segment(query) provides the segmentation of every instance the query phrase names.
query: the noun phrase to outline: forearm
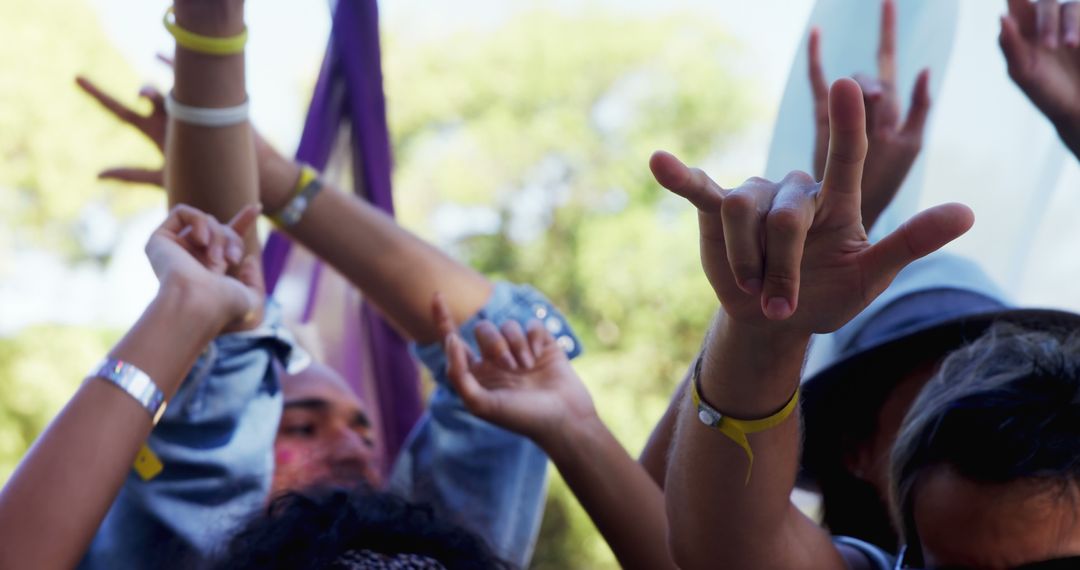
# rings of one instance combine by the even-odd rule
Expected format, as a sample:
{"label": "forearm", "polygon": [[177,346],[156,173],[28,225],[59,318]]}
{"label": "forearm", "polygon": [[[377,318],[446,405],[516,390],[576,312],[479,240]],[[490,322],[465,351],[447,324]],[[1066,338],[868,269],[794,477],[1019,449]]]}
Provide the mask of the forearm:
{"label": "forearm", "polygon": [[[244,206],[258,202],[258,178],[253,133],[249,122],[226,127],[208,127],[193,125],[170,118],[167,131],[165,177],[170,206],[181,203],[194,206],[224,221],[232,217]],[[245,84],[245,63],[243,54],[220,56],[195,53],[178,45],[176,50],[174,96],[178,102],[191,106],[209,108],[224,108],[242,104],[248,99]],[[225,0],[211,3],[189,0],[176,3],[176,17],[178,26],[200,34],[217,37],[231,36],[243,32],[243,0]],[[252,230],[245,237],[249,251],[259,251],[256,233]]]}
{"label": "forearm", "polygon": [[[795,480],[799,450],[799,424],[797,413],[775,428],[747,436],[754,455],[751,477],[747,483],[748,459],[743,449],[725,435],[702,424],[689,396],[682,401],[675,443],[669,465],[666,488],[667,510],[671,527],[669,541],[676,560],[683,568],[733,567],[843,568],[826,534],[798,512],[788,499]],[[797,387],[808,339],[763,330],[743,329],[721,315],[706,342],[701,373],[702,397],[722,412],[736,418],[765,418],[783,407]]]}
{"label": "forearm", "polygon": [[638,461],[657,485],[662,489],[664,488],[667,468],[680,408],[686,396],[690,373],[688,373],[679,384],[668,407],[651,434]]}
{"label": "forearm", "polygon": [[667,518],[665,513],[663,492],[641,465],[637,464],[597,417],[594,421],[577,423],[556,443],[547,444],[543,446],[578,499],[611,548],[623,568],[649,570],[675,567],[667,548]]}
{"label": "forearm", "polygon": [[[84,383],[31,449],[0,494],[0,568],[71,568],[80,560],[128,474],[134,458],[153,426],[148,412],[128,394],[102,380],[91,379]],[[189,368],[216,332],[214,319],[192,317],[189,292],[164,288],[133,328],[113,349],[109,356],[129,362],[146,372],[170,399]]]}
{"label": "forearm", "polygon": [[[491,296],[493,285],[484,276],[457,262],[397,224],[391,217],[358,197],[328,187],[316,196],[299,222],[286,229],[291,236],[344,275],[406,336],[422,344],[438,341],[440,337],[430,317],[431,301],[435,292],[441,292],[456,322],[465,322],[481,309]],[[299,177],[299,167],[280,156],[262,161],[260,171],[268,178],[261,183],[262,197],[270,212],[279,209],[288,201],[289,189],[294,187]]]}

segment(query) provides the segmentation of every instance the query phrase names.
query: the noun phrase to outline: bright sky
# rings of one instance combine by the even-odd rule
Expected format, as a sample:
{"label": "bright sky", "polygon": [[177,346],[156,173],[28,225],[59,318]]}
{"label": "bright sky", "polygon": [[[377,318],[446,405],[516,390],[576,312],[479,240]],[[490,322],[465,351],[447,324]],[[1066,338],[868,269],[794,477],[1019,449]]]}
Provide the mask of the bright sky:
{"label": "bright sky", "polygon": [[[1027,132],[1010,128],[1009,121],[1020,124],[1026,103],[1007,82],[995,43],[997,3],[984,0],[956,0],[962,5],[956,55],[967,64],[952,64],[942,98],[934,102],[940,116],[949,116],[949,123],[938,122],[929,162],[933,176],[923,197],[924,205],[949,199],[972,203],[982,220],[960,249],[981,259],[995,277],[1018,290],[1018,299],[1032,304],[1080,307],[1073,283],[1080,278],[1080,260],[1069,264],[1059,255],[1068,243],[1080,245],[1080,229],[1070,212],[1080,211],[1080,171],[1070,159],[1061,180],[1001,182],[1010,173],[1000,136],[984,136],[986,123],[1023,144]],[[593,10],[641,14],[690,12],[713,20],[742,41],[745,57],[739,64],[756,76],[763,105],[778,104],[814,0],[593,0],[586,2],[571,0],[395,0],[381,4],[384,33],[404,41],[434,41],[456,30],[491,28],[521,11],[540,6],[569,12]],[[10,333],[29,323],[62,321],[125,327],[136,317],[157,286],[141,254],[143,241],[164,213],[151,211],[122,229],[123,237],[108,269],[72,268],[41,252],[22,252],[19,275],[31,275],[26,282],[0,283],[0,294],[23,301],[0,316],[0,334]],[[321,61],[329,27],[329,1],[261,0],[248,4],[248,23],[252,31],[248,54],[248,75],[255,123],[281,149],[293,149],[299,137],[310,88]],[[100,20],[114,43],[140,74],[167,88],[170,72],[155,60],[154,53],[171,51],[172,42],[159,22],[170,0],[88,0],[98,9]],[[986,195],[984,182],[1030,192],[1032,187],[1058,185],[1041,225],[1025,233],[1001,231],[1001,223],[1010,221],[1016,207],[1004,193]],[[770,116],[748,130],[739,153],[723,156],[751,173],[763,172],[773,126]],[[855,0],[816,0],[818,4],[848,9]],[[902,3],[902,8],[938,7],[939,0]],[[849,34],[873,34],[877,24],[871,14],[867,25]],[[1017,261],[1028,261],[1038,272],[1016,271]],[[1046,130],[1037,117],[1020,126]],[[52,291],[42,283],[64,284],[64,291]],[[972,77],[991,76],[993,86]],[[1054,139],[1043,136],[1043,144],[1056,145]],[[869,0],[858,9],[874,10]]]}

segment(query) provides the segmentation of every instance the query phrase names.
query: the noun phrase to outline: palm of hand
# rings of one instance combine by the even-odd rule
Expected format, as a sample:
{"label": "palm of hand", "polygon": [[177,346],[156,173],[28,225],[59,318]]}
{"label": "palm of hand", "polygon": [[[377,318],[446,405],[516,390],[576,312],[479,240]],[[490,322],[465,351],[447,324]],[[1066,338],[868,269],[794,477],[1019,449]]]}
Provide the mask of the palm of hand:
{"label": "palm of hand", "polygon": [[562,424],[595,415],[591,397],[560,347],[552,342],[547,344],[532,367],[512,370],[491,360],[484,360],[472,366],[472,374],[490,395],[489,405],[485,407],[483,415],[486,419],[512,430],[535,438],[556,432]]}

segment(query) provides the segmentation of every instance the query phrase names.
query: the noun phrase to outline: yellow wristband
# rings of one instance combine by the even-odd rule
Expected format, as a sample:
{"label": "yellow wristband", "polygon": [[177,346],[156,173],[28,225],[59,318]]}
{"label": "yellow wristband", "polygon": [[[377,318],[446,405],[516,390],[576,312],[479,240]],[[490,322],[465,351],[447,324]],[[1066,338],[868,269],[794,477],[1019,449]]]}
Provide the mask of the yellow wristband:
{"label": "yellow wristband", "polygon": [[703,357],[699,357],[694,369],[691,388],[693,404],[697,411],[699,420],[708,427],[715,429],[736,443],[746,454],[749,462],[745,483],[749,484],[754,459],[754,455],[746,435],[750,434],[765,431],[781,424],[791,415],[798,405],[800,391],[798,387],[786,404],[778,411],[768,417],[751,420],[733,418],[722,413],[701,398],[700,380]]}
{"label": "yellow wristband", "polygon": [[243,52],[248,39],[248,31],[246,27],[243,32],[231,37],[213,37],[200,35],[180,27],[175,22],[174,8],[170,7],[166,12],[163,19],[164,26],[171,35],[175,38],[177,45],[194,52],[210,55],[224,56],[239,54]]}
{"label": "yellow wristband", "polygon": [[296,224],[306,211],[311,201],[322,188],[322,184],[319,181],[319,172],[312,167],[301,163],[301,172],[297,182],[290,195],[289,201],[277,212],[270,217],[280,229]]}

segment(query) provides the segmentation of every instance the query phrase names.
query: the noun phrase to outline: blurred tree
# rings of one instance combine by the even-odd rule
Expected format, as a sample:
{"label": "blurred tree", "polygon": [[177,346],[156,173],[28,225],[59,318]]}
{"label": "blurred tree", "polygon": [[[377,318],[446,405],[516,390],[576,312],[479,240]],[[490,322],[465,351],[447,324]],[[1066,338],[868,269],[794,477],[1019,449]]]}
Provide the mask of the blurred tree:
{"label": "blurred tree", "polygon": [[26,329],[14,338],[0,338],[0,484],[6,481],[35,438],[72,395],[91,365],[99,360],[119,337],[117,333],[62,326],[45,326]]}
{"label": "blurred tree", "polygon": [[[696,215],[679,200],[666,195],[653,180],[646,164],[650,152],[661,147],[699,164],[720,151],[757,110],[731,69],[738,48],[712,23],[690,15],[638,20],[599,12],[576,16],[540,11],[527,13],[491,30],[456,34],[429,44],[386,42],[385,65],[391,128],[395,142],[397,204],[403,221],[489,275],[535,284],[566,311],[589,351],[576,365],[590,387],[602,416],[633,454],[639,450],[697,349],[716,304],[699,268]],[[554,481],[534,568],[615,568],[610,552],[561,480]],[[727,172],[712,172],[722,184]]]}
{"label": "blurred tree", "polygon": [[115,191],[108,185],[96,182],[96,174],[103,165],[143,163],[153,165],[160,162],[157,151],[139,136],[105,114],[74,85],[75,74],[86,73],[114,93],[136,94],[138,78],[109,41],[97,21],[97,16],[86,0],[37,0],[30,2],[5,2],[0,5],[0,67],[4,72],[0,79],[0,277],[16,268],[4,266],[5,253],[17,246],[43,247],[74,257],[85,255],[79,240],[79,225],[87,203],[101,203],[117,213],[126,214],[162,201],[157,194],[125,190]]}
{"label": "blurred tree", "polygon": [[[159,160],[156,149],[103,113],[73,84],[76,73],[87,73],[115,92],[135,94],[139,85],[135,75],[101,30],[92,8],[83,0],[37,0],[0,3],[0,102],[0,280],[20,270],[11,261],[14,248],[32,248],[74,259],[101,255],[102,250],[86,251],[79,238],[88,204],[101,205],[93,211],[123,215],[164,201],[157,193],[114,188],[96,181],[96,173],[103,165],[144,162],[152,166]],[[26,329],[11,338],[0,338],[0,483],[4,482],[35,437],[71,395],[89,367],[106,352],[116,334],[75,327],[51,326]],[[0,313],[19,301],[0,298]]]}

